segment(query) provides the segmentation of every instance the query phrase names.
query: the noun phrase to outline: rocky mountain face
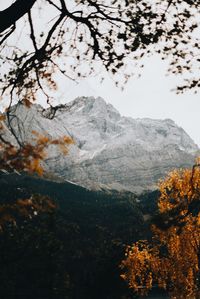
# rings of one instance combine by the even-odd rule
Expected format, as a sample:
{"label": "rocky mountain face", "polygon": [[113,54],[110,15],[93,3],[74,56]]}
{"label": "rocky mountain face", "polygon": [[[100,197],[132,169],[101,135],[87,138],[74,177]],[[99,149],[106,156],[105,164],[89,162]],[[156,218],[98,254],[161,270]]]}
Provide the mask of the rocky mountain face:
{"label": "rocky mountain face", "polygon": [[54,113],[48,109],[44,110],[38,105],[33,105],[30,109],[23,105],[13,106],[13,112],[12,125],[15,131],[21,140],[31,141],[33,129],[39,133],[48,135],[51,138],[57,138],[67,134],[74,139],[74,145],[70,146],[69,154],[64,156],[57,146],[51,146],[48,151],[48,157],[45,162],[46,171],[78,184],[92,189],[105,188],[120,190],[126,190],[139,193],[145,190],[151,190],[156,188],[157,181],[165,176],[167,172],[178,167],[187,167],[192,165],[199,149],[183,129],[179,127],[170,119],[161,120],[143,119],[133,119],[129,117],[122,117],[119,113],[112,105],[108,104],[101,98],[85,97],[81,97],[76,99],[68,104],[56,107]]}

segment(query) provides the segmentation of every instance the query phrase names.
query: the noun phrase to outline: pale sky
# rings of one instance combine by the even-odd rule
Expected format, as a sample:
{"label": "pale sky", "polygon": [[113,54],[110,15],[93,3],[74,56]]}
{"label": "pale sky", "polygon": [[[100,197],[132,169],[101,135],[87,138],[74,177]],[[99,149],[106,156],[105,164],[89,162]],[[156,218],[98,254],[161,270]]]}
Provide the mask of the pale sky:
{"label": "pale sky", "polygon": [[[125,85],[123,93],[119,88],[117,88],[112,80],[106,73],[104,82],[101,84],[97,77],[91,77],[80,81],[80,84],[77,84],[64,78],[59,78],[59,88],[58,93],[53,95],[56,99],[54,103],[66,103],[78,96],[100,96],[104,98],[106,102],[111,103],[123,116],[130,116],[134,118],[140,118],[144,117],[160,119],[171,118],[188,133],[195,142],[200,146],[200,136],[199,132],[200,124],[200,118],[199,114],[200,110],[200,100],[199,93],[195,94],[191,92],[184,93],[183,95],[176,95],[176,93],[171,91],[171,89],[175,88],[178,82],[177,78],[173,76],[165,76],[166,72],[166,63],[155,57],[146,60],[144,64],[145,66],[140,79],[133,78]],[[8,0],[7,2],[0,0],[0,10],[5,8],[13,2],[12,0]],[[40,103],[43,100],[39,99]]]}
{"label": "pale sky", "polygon": [[105,75],[105,79],[103,83],[98,82],[98,77],[92,77],[87,79],[81,80],[79,84],[71,83],[73,82],[62,81],[62,88],[61,96],[58,97],[58,102],[63,103],[68,102],[78,96],[100,96],[104,98],[106,102],[110,103],[124,116],[130,116],[134,118],[141,118],[145,117],[159,119],[171,118],[173,120],[187,132],[194,141],[194,142],[200,146],[200,136],[199,132],[200,126],[200,98],[199,93],[195,94],[190,91],[180,95],[177,95],[173,90],[176,86],[178,82],[177,78],[173,76],[166,76],[166,63],[157,58],[153,57],[148,59],[145,63],[145,66],[139,79],[133,78],[128,82],[123,91],[116,87],[112,79],[107,75]]}

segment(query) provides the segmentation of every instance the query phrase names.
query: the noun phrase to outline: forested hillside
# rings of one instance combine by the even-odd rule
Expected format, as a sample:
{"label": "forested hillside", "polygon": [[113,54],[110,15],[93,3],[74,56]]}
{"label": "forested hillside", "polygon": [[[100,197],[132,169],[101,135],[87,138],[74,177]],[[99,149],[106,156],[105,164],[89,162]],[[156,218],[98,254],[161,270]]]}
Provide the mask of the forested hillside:
{"label": "forested hillside", "polygon": [[[2,227],[0,238],[1,258],[0,256],[1,280],[6,282],[0,285],[0,293],[4,294],[4,298],[49,298],[72,298],[76,299],[101,298],[129,298],[129,291],[120,277],[119,263],[124,256],[126,245],[145,236],[146,227],[140,205],[136,201],[135,197],[132,193],[104,192],[92,192],[73,184],[67,183],[54,182],[36,177],[16,174],[1,174],[0,181],[0,193],[1,203],[0,214],[4,213],[3,208],[7,210],[7,217]],[[16,212],[14,205],[18,199],[37,198],[45,198],[50,195],[57,207],[50,213],[39,213],[30,219]],[[15,216],[15,225],[9,218],[11,214]]]}

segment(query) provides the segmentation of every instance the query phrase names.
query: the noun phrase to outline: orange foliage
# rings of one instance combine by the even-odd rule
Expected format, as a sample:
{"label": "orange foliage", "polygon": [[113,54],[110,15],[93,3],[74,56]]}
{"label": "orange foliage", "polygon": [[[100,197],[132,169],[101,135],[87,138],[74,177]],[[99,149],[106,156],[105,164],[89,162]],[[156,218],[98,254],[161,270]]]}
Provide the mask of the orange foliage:
{"label": "orange foliage", "polygon": [[2,114],[0,114],[0,121],[4,121],[6,118],[6,116]]}
{"label": "orange foliage", "polygon": [[170,298],[189,299],[200,299],[200,165],[196,164],[193,169],[179,170],[171,172],[164,181],[160,183],[160,196],[158,205],[159,209],[159,223],[152,225],[153,238],[151,243],[144,241],[140,241],[133,245],[127,248],[126,257],[122,262],[121,267],[123,270],[122,278],[126,280],[131,288],[136,292],[142,295],[146,295],[153,285],[166,290],[169,294]]}
{"label": "orange foliage", "polygon": [[42,162],[47,154],[46,149],[51,145],[58,145],[61,149],[64,154],[68,154],[68,145],[73,144],[73,140],[69,137],[65,136],[55,139],[50,139],[48,136],[42,135],[34,131],[32,133],[34,136],[32,144],[31,143],[27,143],[20,147],[19,146],[15,146],[9,143],[0,142],[0,168],[7,170],[15,169],[19,171],[26,171],[32,173],[36,173],[42,176],[43,172]]}
{"label": "orange foliage", "polygon": [[29,108],[31,107],[32,103],[26,98],[24,98],[23,101],[24,105]]}
{"label": "orange foliage", "polygon": [[37,216],[43,214],[52,213],[56,210],[56,205],[50,198],[42,196],[31,196],[31,198],[18,200],[15,203],[3,204],[0,205],[0,231],[3,231],[7,226],[8,225],[12,225],[17,226],[18,221],[29,219],[31,219]]}

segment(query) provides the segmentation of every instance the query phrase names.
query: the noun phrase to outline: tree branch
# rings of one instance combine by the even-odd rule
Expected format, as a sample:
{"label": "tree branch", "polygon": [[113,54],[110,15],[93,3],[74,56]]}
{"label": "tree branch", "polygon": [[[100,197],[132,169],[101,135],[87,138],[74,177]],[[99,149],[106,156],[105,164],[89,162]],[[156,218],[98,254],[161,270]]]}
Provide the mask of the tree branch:
{"label": "tree branch", "polygon": [[16,28],[15,24],[13,25],[11,25],[13,26],[9,28],[11,29],[7,30],[9,31],[4,34],[3,33],[3,37],[0,42],[0,45],[2,45],[5,40],[14,32]]}
{"label": "tree branch", "polygon": [[30,30],[31,32],[30,36],[34,46],[36,52],[38,50],[35,36],[34,32],[34,28],[31,14],[31,11],[29,11],[28,14],[28,18],[30,26]]}
{"label": "tree branch", "polygon": [[0,11],[0,34],[11,26],[15,24],[15,22],[25,15],[32,7],[37,0],[16,0],[15,2],[6,9],[2,11]]}

